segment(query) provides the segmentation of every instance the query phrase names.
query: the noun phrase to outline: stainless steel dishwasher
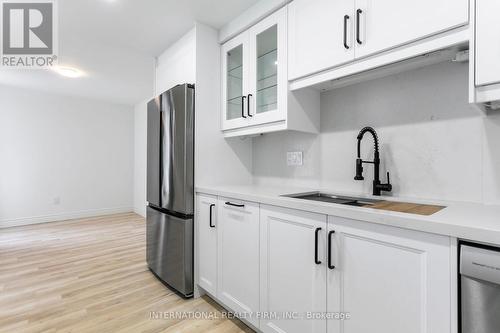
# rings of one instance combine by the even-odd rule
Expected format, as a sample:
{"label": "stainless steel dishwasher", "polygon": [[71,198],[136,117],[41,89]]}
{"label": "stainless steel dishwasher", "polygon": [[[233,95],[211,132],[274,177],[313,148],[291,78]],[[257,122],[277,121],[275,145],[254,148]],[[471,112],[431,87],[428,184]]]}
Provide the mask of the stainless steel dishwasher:
{"label": "stainless steel dishwasher", "polygon": [[460,321],[461,333],[496,333],[500,332],[500,247],[464,242],[460,242],[460,277],[459,281],[460,293]]}

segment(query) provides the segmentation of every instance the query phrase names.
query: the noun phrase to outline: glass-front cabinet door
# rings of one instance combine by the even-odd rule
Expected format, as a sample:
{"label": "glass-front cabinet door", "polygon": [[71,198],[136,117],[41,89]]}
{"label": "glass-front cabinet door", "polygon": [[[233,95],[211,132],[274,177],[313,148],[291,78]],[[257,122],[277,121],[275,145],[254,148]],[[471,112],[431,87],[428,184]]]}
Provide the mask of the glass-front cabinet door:
{"label": "glass-front cabinet door", "polygon": [[222,49],[223,87],[223,110],[222,129],[226,130],[246,126],[248,122],[248,117],[247,110],[248,104],[247,99],[248,95],[247,91],[248,79],[248,67],[247,54],[248,44],[247,40],[248,34],[243,33],[223,45]]}
{"label": "glass-front cabinet door", "polygon": [[283,123],[286,119],[288,85],[287,87],[286,8],[283,8],[257,24],[253,27],[230,40],[222,45],[222,127],[222,131],[253,127],[257,125],[272,123],[279,121]]}
{"label": "glass-front cabinet door", "polygon": [[248,113],[253,124],[258,124],[279,121],[286,119],[287,97],[287,62],[286,39],[286,11],[283,9],[270,16],[253,27],[250,31],[250,57],[250,91],[248,96],[249,102],[247,103],[249,108]]}

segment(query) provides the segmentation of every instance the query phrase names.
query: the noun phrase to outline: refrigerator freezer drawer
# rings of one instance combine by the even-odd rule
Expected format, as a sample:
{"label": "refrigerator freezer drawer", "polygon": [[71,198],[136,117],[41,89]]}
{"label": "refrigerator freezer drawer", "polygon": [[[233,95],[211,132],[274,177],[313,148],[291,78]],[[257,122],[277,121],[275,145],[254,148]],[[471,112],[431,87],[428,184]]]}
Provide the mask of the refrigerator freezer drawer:
{"label": "refrigerator freezer drawer", "polygon": [[193,288],[193,218],[184,219],[164,213],[148,206],[147,211],[147,262],[149,267],[162,281],[182,294],[186,297],[192,296]]}

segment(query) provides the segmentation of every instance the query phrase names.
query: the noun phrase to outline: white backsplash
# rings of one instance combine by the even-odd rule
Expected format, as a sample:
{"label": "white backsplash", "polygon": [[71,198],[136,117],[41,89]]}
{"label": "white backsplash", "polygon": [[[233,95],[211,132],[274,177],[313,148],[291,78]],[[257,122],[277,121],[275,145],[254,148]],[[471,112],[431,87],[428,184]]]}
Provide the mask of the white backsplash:
{"label": "white backsplash", "polygon": [[[363,182],[354,181],[356,150],[356,136],[363,126],[372,126],[378,131],[381,147],[381,178],[384,183],[386,170],[391,171],[391,181],[394,187],[392,195],[419,199],[464,201],[500,204],[500,112],[486,116],[467,101],[467,64],[443,63],[323,93],[321,97],[321,134],[315,135],[293,132],[285,132],[264,135],[253,139],[253,165],[254,181],[258,184],[268,184],[327,188],[333,191],[359,192],[370,193],[374,169],[366,164]],[[289,167],[286,163],[286,151],[303,151],[304,165],[300,167]],[[366,135],[362,147],[362,159],[373,158],[373,142],[370,135]]]}

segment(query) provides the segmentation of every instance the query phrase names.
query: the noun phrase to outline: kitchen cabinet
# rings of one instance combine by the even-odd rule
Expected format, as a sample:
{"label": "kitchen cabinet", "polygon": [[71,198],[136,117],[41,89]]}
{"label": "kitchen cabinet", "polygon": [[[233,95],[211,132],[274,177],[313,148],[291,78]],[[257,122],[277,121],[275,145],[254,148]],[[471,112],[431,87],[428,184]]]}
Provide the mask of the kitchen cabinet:
{"label": "kitchen cabinet", "polygon": [[287,80],[286,11],[282,10],[275,15],[258,23],[249,30],[250,40],[250,74],[249,93],[247,103],[247,112],[250,117],[252,125],[274,122],[286,119],[287,98],[288,89]]}
{"label": "kitchen cabinet", "polygon": [[[449,237],[338,217],[228,198],[197,194],[197,205],[199,285],[230,310],[241,314],[248,323],[265,333],[339,333],[380,332],[389,333],[454,332],[456,256],[453,240]],[[210,206],[213,216],[210,224]]]}
{"label": "kitchen cabinet", "polygon": [[223,87],[223,102],[224,100],[222,126],[223,130],[252,126],[259,124],[285,120],[286,114],[286,98],[288,89],[287,85],[286,8],[273,14],[226,43],[222,47]]}
{"label": "kitchen cabinet", "polygon": [[497,33],[500,31],[500,21],[497,14],[500,12],[500,2],[496,0],[481,0],[476,2],[475,49],[476,49],[475,78],[475,83],[478,86],[500,83],[500,40]]}
{"label": "kitchen cabinet", "polygon": [[258,328],[259,319],[256,315],[259,310],[259,207],[257,203],[242,201],[226,198],[219,198],[217,211],[217,264],[217,298],[232,310],[244,314],[247,321]]}
{"label": "kitchen cabinet", "polygon": [[467,24],[469,17],[469,0],[430,0],[408,1],[403,2],[396,0],[356,0],[356,26],[360,28],[356,30],[356,58],[363,57],[409,43]]}
{"label": "kitchen cabinet", "polygon": [[245,109],[245,103],[249,75],[248,52],[249,45],[248,42],[248,34],[241,34],[222,46],[223,86],[223,129],[227,129],[241,127],[247,125],[247,117]]}
{"label": "kitchen cabinet", "polygon": [[261,229],[260,280],[261,285],[260,308],[263,313],[295,313],[300,317],[294,318],[261,318],[260,328],[263,332],[282,333],[301,333],[305,332],[316,333],[326,333],[326,320],[311,320],[302,316],[308,312],[324,313],[326,309],[326,268],[325,264],[326,242],[326,216],[271,206],[261,206],[260,215]]}
{"label": "kitchen cabinet", "polygon": [[294,79],[354,60],[354,49],[353,38],[354,34],[353,25],[355,19],[353,15],[355,6],[353,0],[340,0],[336,1],[328,0],[295,0],[289,4],[289,21],[288,25],[289,33],[289,79]]}
{"label": "kitchen cabinet", "polygon": [[196,198],[196,214],[195,221],[197,228],[198,241],[197,246],[198,270],[198,285],[211,294],[216,296],[217,288],[217,215],[217,197],[208,195],[203,195],[199,194]]}
{"label": "kitchen cabinet", "polygon": [[285,130],[293,130],[314,133],[319,133],[319,92],[314,90],[304,90],[300,92],[290,92],[288,86],[287,10],[285,6],[222,45],[222,112],[221,127],[225,137],[257,135],[262,133]]}
{"label": "kitchen cabinet", "polygon": [[448,237],[412,231],[330,216],[328,228],[331,235],[330,256],[335,269],[328,269],[328,312],[349,312],[350,319],[342,321],[332,320],[328,322],[329,332],[357,333],[362,332],[408,333],[435,332],[450,332],[452,307],[451,302],[451,278],[457,278],[451,271],[451,241]]}
{"label": "kitchen cabinet", "polygon": [[497,13],[500,9],[500,2],[492,0],[471,0],[471,10],[473,19],[472,30],[470,45],[470,58],[471,62],[469,78],[470,98],[470,102],[479,104],[483,109],[490,110],[496,110],[500,109],[500,64],[498,60],[500,56],[500,41],[498,38],[498,32],[500,28],[500,24]]}
{"label": "kitchen cabinet", "polygon": [[420,40],[467,24],[469,15],[469,0],[433,0],[411,1],[403,3],[396,0],[346,0],[334,1],[322,0],[318,1],[300,0],[295,0],[289,4],[289,34],[290,74],[289,79],[294,80],[353,60],[362,58]]}
{"label": "kitchen cabinet", "polygon": [[500,64],[498,60],[500,56],[500,23],[496,14],[500,9],[500,2],[492,0],[471,0],[471,5],[470,9],[472,19],[470,41],[470,50],[469,55],[470,59],[469,74],[469,103],[475,103],[482,109],[486,111],[500,109]]}

